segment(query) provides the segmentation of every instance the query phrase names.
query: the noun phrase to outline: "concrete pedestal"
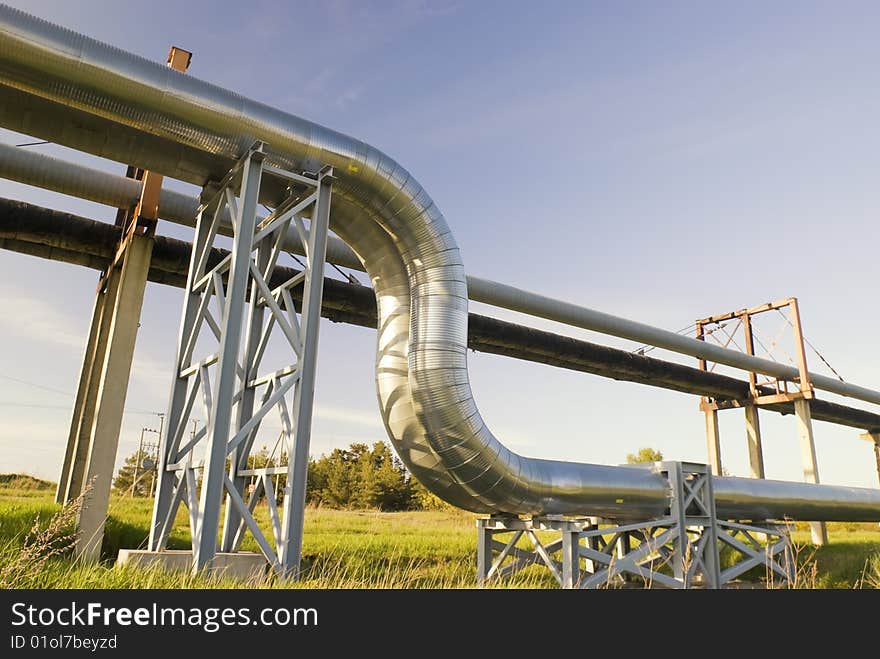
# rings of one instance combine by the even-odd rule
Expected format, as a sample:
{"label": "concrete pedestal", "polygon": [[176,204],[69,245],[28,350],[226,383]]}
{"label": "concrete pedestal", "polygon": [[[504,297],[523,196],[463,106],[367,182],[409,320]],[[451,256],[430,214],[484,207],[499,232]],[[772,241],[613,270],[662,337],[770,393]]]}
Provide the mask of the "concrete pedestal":
{"label": "concrete pedestal", "polygon": [[[266,577],[268,563],[262,554],[251,552],[237,552],[231,553],[217,552],[205,570],[208,575],[238,579],[250,582],[260,581]],[[193,564],[192,550],[168,550],[157,552],[144,550],[120,549],[116,565],[131,565],[139,567],[148,567],[157,566],[170,571],[191,572]]]}

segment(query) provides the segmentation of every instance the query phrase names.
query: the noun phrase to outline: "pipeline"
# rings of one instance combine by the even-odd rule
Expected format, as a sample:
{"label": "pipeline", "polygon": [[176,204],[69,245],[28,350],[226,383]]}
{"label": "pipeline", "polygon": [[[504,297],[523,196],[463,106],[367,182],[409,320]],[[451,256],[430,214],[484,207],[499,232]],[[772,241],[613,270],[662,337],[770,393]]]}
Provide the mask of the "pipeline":
{"label": "pipeline", "polygon": [[[796,368],[711,344],[642,323],[555,299],[498,282],[467,275],[468,298],[474,301],[575,327],[635,341],[682,354],[795,382],[801,376]],[[0,177],[118,208],[131,208],[140,197],[141,183],[135,180],[0,143]],[[163,188],[160,196],[159,218],[193,228],[199,199]],[[873,403],[880,403],[880,392],[815,373],[810,373],[810,381],[815,388]],[[330,235],[327,247],[327,262],[362,271],[363,266],[355,253],[342,241]],[[303,254],[302,242],[291,228],[284,247],[295,254]],[[224,209],[221,218],[220,234],[233,235],[228,211]]]}
{"label": "pipeline", "polygon": [[[749,382],[718,373],[598,344],[470,312],[468,316],[468,349],[592,374],[621,381],[627,381],[725,401],[742,401],[751,395]],[[104,271],[111,263],[118,245],[120,229],[113,225],[18,201],[0,198],[0,248],[47,259]],[[370,288],[325,277],[321,315],[328,320],[376,329],[377,316],[374,293]],[[186,282],[192,244],[156,234],[148,280],[153,282],[183,288]],[[860,429],[872,433],[880,433],[880,414],[816,398],[811,403],[812,419]],[[273,287],[297,275],[299,270],[279,266],[280,277],[269,282]],[[779,403],[761,408],[782,414],[793,414],[793,403]],[[207,264],[211,268],[229,254],[226,250],[214,248]],[[302,285],[291,288],[294,301],[301,302]],[[759,387],[761,394],[775,393],[771,387]]]}
{"label": "pipeline", "polygon": [[[43,154],[0,143],[0,177],[117,208],[131,208],[139,201],[143,182],[125,176],[117,175]],[[194,227],[200,202],[198,198],[164,188],[160,192],[158,218],[185,226]],[[350,248],[336,237],[328,236],[327,259],[331,263],[358,270],[364,269],[361,262]],[[220,234],[232,236],[231,222],[228,209],[224,207],[221,213]],[[288,250],[300,255],[304,253],[301,241],[292,235],[285,245]]]}
{"label": "pipeline", "polygon": [[[555,299],[498,282],[468,275],[466,279],[468,296],[471,300],[572,326],[638,342],[678,353],[772,376],[789,381],[797,381],[800,372],[796,368],[712,344],[635,321]],[[132,207],[140,197],[141,183],[133,179],[80,165],[42,154],[0,143],[0,177],[28,184],[118,208]],[[159,217],[177,224],[194,227],[199,199],[163,188],[160,195]],[[815,388],[869,402],[880,404],[880,392],[811,372],[810,379]],[[363,271],[363,266],[355,253],[340,239],[330,236],[328,240],[327,262]],[[302,244],[294,228],[290,230],[284,247],[293,253],[303,254]],[[223,209],[220,233],[231,236],[231,224],[228,217],[228,209]]]}
{"label": "pipeline", "polygon": [[[51,24],[8,7],[0,5],[0,79],[4,101],[0,111],[0,126],[200,185],[222,178],[234,161],[256,141],[265,142],[268,162],[292,171],[315,171],[324,164],[332,166],[338,177],[333,189],[332,228],[359,256],[373,284],[378,310],[377,389],[381,413],[393,445],[412,473],[430,489],[453,504],[471,511],[528,514],[589,514],[615,518],[652,517],[663,514],[668,504],[667,479],[648,470],[528,458],[509,451],[485,426],[470,390],[467,368],[467,281],[457,245],[443,216],[424,189],[400,164],[370,145]],[[880,520],[880,490],[718,478],[715,506],[725,515],[746,519],[759,516],[799,519]],[[278,203],[279,193],[266,186],[266,203]]]}

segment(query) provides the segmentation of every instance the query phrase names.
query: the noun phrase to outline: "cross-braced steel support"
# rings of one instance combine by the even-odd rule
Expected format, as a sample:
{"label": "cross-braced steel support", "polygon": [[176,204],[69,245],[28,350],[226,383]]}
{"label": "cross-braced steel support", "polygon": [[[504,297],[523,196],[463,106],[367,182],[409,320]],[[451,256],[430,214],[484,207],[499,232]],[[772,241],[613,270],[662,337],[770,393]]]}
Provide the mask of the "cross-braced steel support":
{"label": "cross-braced steel support", "polygon": [[[689,588],[695,586],[718,588],[756,566],[765,565],[769,574],[782,581],[790,581],[792,577],[790,542],[784,525],[723,522],[716,520],[711,470],[705,465],[664,461],[652,466],[668,478],[672,494],[668,514],[660,518],[624,524],[593,518],[557,518],[547,517],[522,519],[508,516],[495,516],[478,519],[478,584],[484,585],[491,580],[510,576],[533,564],[545,566],[562,588],[620,587],[636,577],[649,587]],[[730,548],[742,558],[721,572],[719,559],[721,546]],[[776,536],[765,548],[755,539],[761,533]]]}
{"label": "cross-braced steel support", "polygon": [[726,548],[731,552],[730,565],[721,572],[721,583],[727,583],[756,567],[763,567],[768,584],[793,584],[795,580],[795,564],[788,523],[764,522],[741,523],[718,520],[716,531],[720,549]]}
{"label": "cross-braced steel support", "polygon": [[[218,550],[236,552],[248,530],[275,571],[282,576],[295,578],[299,571],[318,336],[333,171],[327,167],[312,178],[265,164],[260,142],[227,175],[200,210],[187,283],[167,423],[160,450],[159,478],[149,545],[151,552],[164,549],[181,501],[188,509],[195,572],[209,566]],[[261,424],[272,409],[277,409],[280,419],[282,456],[288,456],[287,465],[256,468],[247,461]],[[261,182],[266,175],[286,182],[290,195],[260,222],[256,214]],[[275,275],[278,259],[291,235],[303,243],[307,267],[287,281]],[[221,260],[211,250],[227,207],[232,221],[232,250]],[[297,361],[269,371],[263,364],[273,331],[282,338],[283,348],[274,356],[294,354]],[[259,527],[253,515],[258,502],[266,500],[272,531],[270,541]],[[185,434],[198,399],[208,423],[185,440]],[[280,511],[272,477],[286,477]],[[290,291],[303,285],[303,298],[299,318]],[[223,499],[226,503],[220,545],[218,541]],[[302,215],[311,209],[311,224],[307,230]],[[206,350],[203,357],[194,357],[200,346]]]}

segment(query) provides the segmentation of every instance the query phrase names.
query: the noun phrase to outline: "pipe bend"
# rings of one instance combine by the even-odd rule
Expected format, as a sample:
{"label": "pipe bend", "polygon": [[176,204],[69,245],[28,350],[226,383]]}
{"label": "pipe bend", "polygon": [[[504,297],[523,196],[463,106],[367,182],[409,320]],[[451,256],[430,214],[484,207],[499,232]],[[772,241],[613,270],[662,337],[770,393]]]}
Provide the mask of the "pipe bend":
{"label": "pipe bend", "polygon": [[[230,165],[257,140],[265,142],[267,162],[296,171],[316,171],[326,164],[335,168],[332,228],[357,253],[373,283],[378,306],[377,391],[382,418],[392,443],[409,469],[430,490],[455,505],[472,511],[523,514],[580,514],[614,517],[661,516],[668,505],[667,481],[650,470],[526,458],[509,450],[487,428],[476,405],[467,374],[467,281],[459,249],[442,213],[418,181],[391,157],[361,141],[49,23],[0,4],[0,87],[4,96],[0,125],[196,184],[223,178]],[[864,505],[880,514],[880,497],[867,497]],[[742,486],[729,485],[730,499],[745,496]],[[771,508],[773,493],[755,496]]]}
{"label": "pipe bend", "polygon": [[[534,460],[512,453],[491,433],[480,416],[467,377],[467,282],[461,255],[449,226],[426,190],[400,163],[381,151],[361,141],[19,12],[4,5],[1,9],[0,84],[49,103],[56,113],[35,129],[62,144],[74,132],[74,109],[104,128],[83,144],[81,137],[73,146],[199,184],[215,179],[257,139],[266,143],[269,163],[299,171],[333,165],[336,176],[331,217],[333,230],[356,251],[373,283],[378,305],[377,392],[382,418],[391,441],[406,465],[424,485],[454,505],[478,512],[535,513],[587,513],[601,489],[646,489],[654,512],[666,505],[662,480],[627,470],[620,472],[592,465]],[[147,148],[149,137],[185,147],[181,149]],[[129,139],[106,139],[122,130]]]}

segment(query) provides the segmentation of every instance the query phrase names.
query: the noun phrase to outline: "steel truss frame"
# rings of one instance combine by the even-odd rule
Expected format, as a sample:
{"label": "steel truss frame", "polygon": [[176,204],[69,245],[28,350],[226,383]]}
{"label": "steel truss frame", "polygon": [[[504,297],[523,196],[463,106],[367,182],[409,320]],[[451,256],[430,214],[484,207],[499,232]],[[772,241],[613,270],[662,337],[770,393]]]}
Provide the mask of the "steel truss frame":
{"label": "steel truss frame", "polygon": [[720,547],[729,547],[737,554],[741,555],[741,559],[721,572],[721,583],[727,583],[755,567],[764,566],[768,583],[793,584],[796,579],[794,554],[791,542],[789,525],[784,523],[753,523],[749,524],[718,520],[716,531]]}
{"label": "steel truss frame", "polygon": [[[150,551],[164,550],[180,503],[188,509],[193,552],[193,571],[209,567],[217,551],[236,552],[248,530],[271,566],[282,577],[297,578],[299,574],[318,337],[333,175],[330,166],[311,177],[264,164],[263,144],[257,142],[220,183],[202,194],[208,200],[199,208],[179,335],[176,362],[164,436],[161,440],[158,484],[149,544]],[[261,422],[274,407],[280,413],[282,449],[289,457],[287,466],[248,469],[248,459]],[[273,276],[288,233],[298,234],[304,248],[306,267],[294,277],[280,282]],[[260,221],[256,213],[262,179],[267,176],[283,180],[290,195]],[[273,329],[280,331],[297,361],[269,371],[261,364]],[[232,220],[233,246],[228,256],[216,262],[211,252],[226,207]],[[254,520],[255,505],[265,493],[273,535],[268,539]],[[185,431],[198,398],[208,423],[184,442]],[[193,356],[200,336],[207,336],[217,350],[200,357]],[[281,473],[287,477],[280,509],[271,477]],[[290,291],[299,284],[304,287],[299,319]],[[311,208],[311,222],[307,231],[301,214]],[[220,518],[224,496],[226,505],[219,545]],[[219,317],[215,318],[208,305],[214,300]],[[248,494],[248,482],[256,477],[256,487]],[[205,449],[203,460],[194,455],[197,448]]]}
{"label": "steel truss frame", "polygon": [[[711,470],[706,465],[676,462],[664,462],[650,465],[669,479],[672,495],[668,514],[661,518],[624,524],[598,518],[535,517],[524,519],[500,515],[477,519],[478,538],[477,575],[479,585],[510,576],[534,564],[545,566],[561,587],[589,589],[622,586],[636,577],[649,587],[689,588],[696,586],[719,588],[756,566],[765,565],[768,575],[782,583],[793,581],[794,577],[790,538],[786,524],[757,522],[750,524],[717,520],[715,512]],[[728,546],[734,553],[734,563],[724,570],[720,569],[720,550]],[[766,546],[759,541],[761,534],[774,537]],[[530,540],[531,548],[521,547],[523,538]]]}

